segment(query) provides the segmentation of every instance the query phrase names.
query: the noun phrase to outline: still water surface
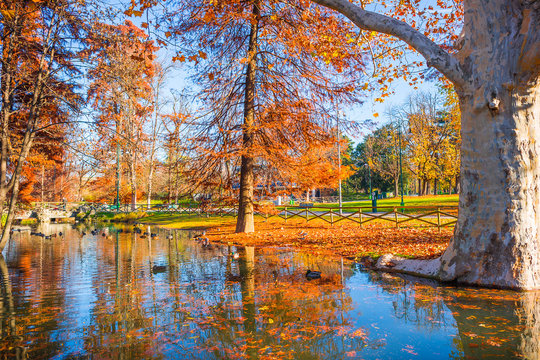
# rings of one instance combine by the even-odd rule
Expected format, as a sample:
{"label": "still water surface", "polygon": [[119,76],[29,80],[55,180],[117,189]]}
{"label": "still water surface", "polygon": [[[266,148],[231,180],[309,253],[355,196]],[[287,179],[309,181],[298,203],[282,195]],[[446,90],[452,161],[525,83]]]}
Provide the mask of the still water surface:
{"label": "still water surface", "polygon": [[[96,236],[88,232],[93,229],[68,225],[50,225],[40,230],[47,234],[63,232],[62,236],[48,240],[23,232],[15,234],[0,260],[0,358],[61,359],[91,358],[96,359],[184,358],[189,359],[243,358],[260,359],[485,359],[538,358],[540,341],[540,294],[444,287],[427,281],[365,271],[355,264],[282,249],[243,248],[213,245],[209,249],[192,240],[191,232],[152,229],[159,237],[124,232],[133,228],[102,228]],[[304,277],[307,269],[322,271],[322,279],[309,281]]]}

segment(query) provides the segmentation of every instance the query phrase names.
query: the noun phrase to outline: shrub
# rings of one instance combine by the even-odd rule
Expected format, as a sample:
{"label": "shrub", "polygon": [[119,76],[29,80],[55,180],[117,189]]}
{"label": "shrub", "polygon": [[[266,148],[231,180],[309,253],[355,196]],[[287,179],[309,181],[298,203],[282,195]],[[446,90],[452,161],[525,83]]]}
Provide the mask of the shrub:
{"label": "shrub", "polygon": [[147,215],[146,212],[140,211],[135,212],[123,213],[116,214],[113,216],[111,220],[115,222],[133,222]]}
{"label": "shrub", "polygon": [[20,221],[20,225],[30,225],[35,224],[37,223],[37,219],[33,218],[29,218],[31,219],[23,219]]}

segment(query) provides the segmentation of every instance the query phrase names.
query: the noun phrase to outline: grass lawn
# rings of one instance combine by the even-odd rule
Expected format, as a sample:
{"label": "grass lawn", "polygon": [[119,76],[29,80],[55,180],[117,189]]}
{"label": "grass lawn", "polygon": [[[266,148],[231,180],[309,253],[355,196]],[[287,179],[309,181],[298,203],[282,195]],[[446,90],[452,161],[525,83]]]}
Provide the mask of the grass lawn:
{"label": "grass lawn", "polygon": [[[444,206],[458,206],[459,195],[455,194],[453,195],[445,195],[413,196],[404,196],[404,206],[427,206],[431,207]],[[377,200],[377,206],[400,206],[401,198],[399,197]],[[361,201],[347,202],[343,203],[343,207],[350,207],[371,206],[371,200]],[[339,203],[316,203],[313,205],[318,206],[332,208],[339,208]]]}
{"label": "grass lawn", "polygon": [[207,218],[195,215],[162,213],[158,213],[156,214],[152,214],[139,219],[138,222],[148,224],[155,224],[166,228],[187,229],[197,229],[209,227],[217,227],[227,225],[234,225],[236,222],[236,218],[231,216],[225,216],[221,217],[215,216],[211,216]]}

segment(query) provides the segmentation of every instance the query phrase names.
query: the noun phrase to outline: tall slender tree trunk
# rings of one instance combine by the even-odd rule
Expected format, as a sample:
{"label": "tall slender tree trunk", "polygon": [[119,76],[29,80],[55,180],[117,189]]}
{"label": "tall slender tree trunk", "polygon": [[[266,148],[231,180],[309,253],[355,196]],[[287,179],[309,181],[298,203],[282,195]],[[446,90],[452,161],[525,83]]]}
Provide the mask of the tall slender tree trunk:
{"label": "tall slender tree trunk", "polygon": [[[16,164],[6,189],[11,188],[11,193],[7,205],[7,215],[5,224],[2,224],[3,211],[0,215],[0,226],[1,230],[0,245],[0,252],[2,251],[10,237],[10,233],[13,220],[15,216],[15,207],[19,193],[20,179],[23,165],[25,162],[32,146],[36,134],[35,129],[36,124],[39,117],[42,103],[42,93],[45,80],[48,76],[49,72],[42,70],[47,68],[46,55],[48,51],[46,49],[41,57],[39,67],[42,71],[38,72],[34,87],[30,108],[28,112],[27,125],[21,144],[21,149],[14,164]],[[54,58],[54,51],[52,51],[51,57]],[[2,119],[2,121],[8,121],[8,119]],[[7,190],[5,194],[7,197]]]}
{"label": "tall slender tree trunk", "polygon": [[131,211],[135,211],[136,207],[137,197],[137,184],[136,169],[135,158],[134,160],[135,155],[133,155],[129,165],[130,180],[131,196]]}
{"label": "tall slender tree trunk", "polygon": [[[27,157],[33,142],[35,136],[35,132],[26,131],[25,138],[28,141],[23,141],[23,146],[17,160],[17,164],[12,175],[13,186],[11,189],[11,193],[7,205],[7,215],[5,224],[2,224],[3,211],[0,215],[0,226],[1,230],[0,245],[0,252],[3,250],[9,239],[12,223],[15,217],[15,207],[19,193],[20,177],[23,163]],[[33,109],[37,113],[31,114],[29,122],[34,126],[38,115],[37,109]]]}
{"label": "tall slender tree trunk", "polygon": [[178,156],[175,163],[175,176],[174,174],[175,184],[174,188],[175,190],[175,196],[174,200],[175,204],[178,204],[179,192],[179,171],[178,169],[179,165],[178,160]]}
{"label": "tall slender tree trunk", "polygon": [[152,193],[153,187],[153,179],[154,167],[152,163],[151,163],[147,181],[148,181],[147,186],[147,209],[150,210],[151,204]]}
{"label": "tall slender tree trunk", "polygon": [[154,115],[152,125],[152,134],[151,147],[149,161],[149,170],[147,182],[147,209],[150,210],[151,205],[151,201],[153,186],[153,177],[155,165],[154,162],[156,147],[157,137],[160,130],[160,126],[158,126],[159,118],[160,91],[160,87],[163,83],[162,80],[164,80],[164,74],[161,67],[158,68],[160,69],[159,74],[160,74],[154,89]]}
{"label": "tall slender tree trunk", "polygon": [[45,171],[44,166],[42,163],[41,170],[41,190],[41,198],[40,196],[41,203],[44,203],[45,199],[44,194],[44,183]]}
{"label": "tall slender tree trunk", "polygon": [[78,190],[77,201],[80,202],[82,201],[82,190],[83,176],[81,175],[79,175],[78,184]]}
{"label": "tall slender tree trunk", "polygon": [[259,2],[255,1],[253,5],[253,13],[255,20],[251,22],[250,34],[248,52],[249,61],[247,65],[246,74],[244,109],[244,123],[242,128],[243,136],[240,179],[240,189],[238,215],[236,229],[237,233],[242,232],[249,233],[254,232],[254,209],[253,204],[254,182],[254,166],[255,160],[251,153],[254,141],[255,101],[255,80],[257,69],[258,34],[260,13]]}
{"label": "tall slender tree trunk", "polygon": [[168,186],[167,203],[169,204],[171,203],[171,199],[172,183],[171,175],[172,169],[171,170],[172,164],[172,163],[169,158],[168,171]]}
{"label": "tall slender tree trunk", "polygon": [[[21,21],[21,17],[17,15],[10,30],[7,26],[3,26],[0,40],[2,43],[2,61],[0,78],[0,82],[2,99],[1,120],[1,143],[0,166],[0,219],[1,219],[8,194],[14,185],[14,182],[10,180],[7,173],[9,159],[12,155],[9,148],[10,120],[14,105],[14,76],[18,62],[14,60],[17,50],[16,41],[22,30]],[[0,228],[3,227],[0,220]]]}

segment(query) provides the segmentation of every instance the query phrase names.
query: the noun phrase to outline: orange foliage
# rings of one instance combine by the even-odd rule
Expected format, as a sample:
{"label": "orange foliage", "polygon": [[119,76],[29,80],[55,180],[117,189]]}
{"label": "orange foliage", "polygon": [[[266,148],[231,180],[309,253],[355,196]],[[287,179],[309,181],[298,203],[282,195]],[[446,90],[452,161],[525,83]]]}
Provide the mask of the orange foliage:
{"label": "orange foliage", "polygon": [[66,139],[69,126],[71,111],[81,105],[81,97],[76,92],[79,69],[75,63],[79,60],[80,51],[84,46],[81,40],[86,33],[80,14],[80,2],[72,1],[51,2],[35,1],[9,1],[2,3],[3,12],[1,21],[2,31],[0,42],[2,46],[2,108],[1,119],[3,131],[0,143],[4,144],[0,156],[5,165],[0,176],[2,182],[0,186],[1,204],[10,193],[17,195],[16,201],[29,202],[35,200],[34,185],[36,181],[36,171],[35,166],[43,164],[58,165],[65,161],[65,155],[61,145]]}
{"label": "orange foliage", "polygon": [[90,50],[93,67],[89,72],[89,76],[92,81],[89,90],[89,96],[93,101],[93,106],[99,113],[96,123],[98,132],[104,144],[111,150],[117,146],[122,150],[122,162],[126,164],[131,196],[127,199],[134,203],[142,193],[138,188],[139,176],[141,169],[139,161],[145,150],[145,142],[147,138],[144,127],[153,109],[152,98],[153,93],[151,83],[156,71],[156,54],[157,48],[145,32],[128,20],[122,25],[100,24],[103,38],[99,41],[93,42]]}
{"label": "orange foliage", "polygon": [[434,258],[440,256],[447,246],[453,232],[453,228],[442,228],[439,234],[437,227],[406,227],[396,228],[392,225],[382,224],[366,224],[361,227],[343,223],[332,226],[328,224],[314,221],[292,220],[285,222],[271,218],[268,222],[259,221],[257,224],[258,230],[257,234],[234,233],[234,229],[230,224],[210,229],[207,234],[210,240],[222,243],[230,243],[247,246],[274,246],[281,247],[286,246],[318,254],[330,253],[350,258],[362,257],[368,255],[391,253],[419,258]]}
{"label": "orange foliage", "polygon": [[[192,121],[190,151],[198,158],[191,161],[185,170],[192,180],[194,187],[201,186],[211,188],[221,184],[231,187],[238,175],[239,157],[246,156],[257,159],[254,179],[263,185],[278,181],[290,184],[297,183],[295,173],[302,172],[306,174],[318,167],[326,184],[339,173],[332,169],[334,160],[313,153],[325,152],[336,144],[335,119],[329,110],[337,103],[350,104],[358,101],[360,93],[355,84],[363,75],[363,55],[358,46],[349,40],[356,37],[353,27],[340,17],[305,0],[278,1],[274,0],[212,2],[199,0],[175,4],[158,21],[164,36],[160,41],[163,45],[174,39],[178,47],[174,60],[191,62],[195,69],[194,79],[200,88],[199,98],[201,105],[196,121]],[[246,115],[246,66],[254,57],[256,64],[253,104],[248,107],[254,109],[253,126],[243,126]],[[253,24],[257,24],[256,51],[249,51],[248,36]],[[137,15],[138,8],[145,8],[152,4],[146,1],[133,2],[128,14]],[[315,176],[303,176],[303,187],[313,187]],[[345,36],[335,37],[330,33],[338,33]],[[246,131],[251,140],[246,144]]]}

